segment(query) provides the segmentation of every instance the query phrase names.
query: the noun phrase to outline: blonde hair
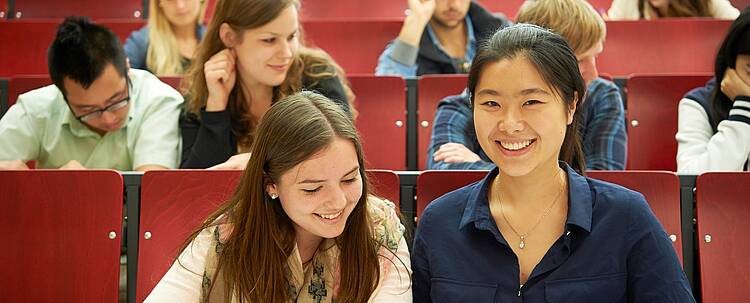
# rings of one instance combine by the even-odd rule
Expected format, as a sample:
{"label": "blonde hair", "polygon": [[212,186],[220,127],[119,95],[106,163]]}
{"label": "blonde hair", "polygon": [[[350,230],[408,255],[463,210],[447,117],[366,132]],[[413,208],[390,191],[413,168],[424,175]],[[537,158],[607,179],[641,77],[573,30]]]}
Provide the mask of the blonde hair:
{"label": "blonde hair", "polygon": [[[184,73],[182,61],[182,56],[179,51],[178,43],[169,21],[159,3],[162,0],[149,0],[149,15],[148,19],[149,35],[149,44],[146,57],[146,66],[149,71],[156,75],[163,76],[179,75]],[[200,25],[201,16],[203,16],[205,8],[206,0],[200,0],[201,7],[195,21],[196,27]]]}
{"label": "blonde hair", "polygon": [[[198,48],[193,62],[184,79],[189,89],[186,100],[186,110],[200,118],[200,109],[206,106],[208,92],[203,65],[214,55],[226,47],[220,37],[219,29],[223,23],[227,23],[235,33],[242,34],[243,31],[260,27],[274,20],[283,10],[291,5],[300,8],[299,0],[217,0],[215,12],[204,37]],[[347,82],[343,69],[335,63],[331,57],[323,50],[304,47],[303,36],[299,37],[300,44],[298,52],[291,65],[283,82],[273,89],[273,101],[303,90],[303,76],[313,81],[308,85],[315,85],[320,79],[337,77],[341,83],[347,96],[351,115],[356,118],[356,112],[353,105],[354,96]],[[239,147],[247,148],[251,147],[257,122],[253,121],[249,111],[248,96],[243,95],[240,85],[236,84],[229,95],[228,107],[232,110],[232,131],[237,139]]]}
{"label": "blonde hair", "polygon": [[603,42],[606,36],[606,25],[602,18],[589,3],[583,0],[535,0],[531,1],[526,1],[521,7],[516,17],[516,23],[527,23],[534,24],[549,29],[565,38],[567,42],[576,54],[583,52],[593,47],[599,42]]}

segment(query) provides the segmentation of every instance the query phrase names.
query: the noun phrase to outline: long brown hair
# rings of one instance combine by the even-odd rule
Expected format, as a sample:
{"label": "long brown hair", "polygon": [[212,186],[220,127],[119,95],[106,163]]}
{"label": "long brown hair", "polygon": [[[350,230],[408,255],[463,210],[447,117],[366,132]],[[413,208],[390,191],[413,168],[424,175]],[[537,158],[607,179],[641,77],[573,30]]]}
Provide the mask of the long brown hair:
{"label": "long brown hair", "polygon": [[[278,182],[282,174],[330,145],[334,138],[341,138],[351,141],[355,145],[363,187],[362,195],[347,220],[344,232],[334,241],[340,250],[339,263],[347,265],[340,268],[340,290],[336,295],[336,302],[366,302],[375,289],[380,278],[378,250],[381,244],[372,236],[371,220],[367,211],[368,184],[361,144],[352,121],[344,111],[324,96],[311,92],[302,92],[286,97],[273,105],[263,118],[258,128],[257,139],[252,148],[252,155],[242,175],[237,189],[232,197],[206,220],[202,225],[187,241],[182,250],[203,230],[219,224],[228,224],[230,232],[222,243],[222,249],[218,256],[217,275],[227,283],[227,296],[234,296],[240,302],[287,302],[289,298],[285,269],[286,261],[294,249],[295,233],[292,222],[278,203],[267,195],[265,186],[271,182]],[[215,282],[217,277],[210,277]]]}
{"label": "long brown hair", "polygon": [[[187,73],[186,81],[189,88],[186,100],[186,110],[200,117],[200,109],[206,106],[208,91],[203,66],[213,55],[226,48],[220,37],[220,26],[225,22],[240,38],[243,31],[260,27],[274,20],[283,10],[292,5],[299,9],[300,5],[298,0],[217,0],[215,11],[204,37],[197,50],[193,63]],[[348,85],[343,69],[324,51],[305,47],[301,36],[300,46],[297,54],[293,60],[283,83],[273,89],[273,101],[278,100],[288,95],[301,91],[303,87],[303,78],[313,79],[313,83],[324,78],[338,77],[347,95],[350,109],[354,117],[353,102],[354,96]],[[248,147],[252,145],[256,123],[252,118],[249,112],[249,96],[245,96],[240,88],[239,79],[230,93],[228,106],[232,114],[232,130],[240,146]]]}
{"label": "long brown hair", "polygon": [[581,110],[580,105],[585,97],[586,87],[578,66],[575,54],[563,37],[539,26],[528,24],[518,24],[498,31],[480,47],[474,59],[468,78],[468,87],[473,105],[474,101],[475,90],[484,69],[488,65],[504,59],[511,59],[517,56],[525,56],[536,68],[544,79],[556,92],[562,99],[568,109],[577,108],[573,115],[573,121],[567,126],[565,136],[560,151],[559,160],[566,162],[579,174],[585,175],[585,164],[580,132]]}
{"label": "long brown hair", "polygon": [[652,6],[648,0],[638,0],[640,18],[644,18],[646,8],[648,7],[658,15],[653,17],[663,18],[676,17],[711,17],[708,5],[708,0],[669,0],[668,4],[667,11],[664,15],[656,8]]}

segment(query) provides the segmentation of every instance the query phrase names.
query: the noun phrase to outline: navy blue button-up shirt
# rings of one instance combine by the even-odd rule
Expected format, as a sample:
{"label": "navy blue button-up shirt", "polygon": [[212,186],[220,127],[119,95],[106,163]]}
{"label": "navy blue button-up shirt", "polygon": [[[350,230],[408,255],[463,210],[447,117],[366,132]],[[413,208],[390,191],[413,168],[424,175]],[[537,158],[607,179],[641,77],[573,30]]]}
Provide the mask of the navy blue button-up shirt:
{"label": "navy blue button-up shirt", "polygon": [[412,256],[414,302],[695,302],[688,283],[668,236],[652,212],[641,194],[616,185],[580,176],[565,163],[560,164],[568,173],[569,205],[565,231],[535,267],[524,285],[520,287],[518,259],[503,237],[490,213],[488,202],[488,187],[498,172],[497,168],[490,172],[483,180],[447,194],[430,204],[420,218],[414,241]]}

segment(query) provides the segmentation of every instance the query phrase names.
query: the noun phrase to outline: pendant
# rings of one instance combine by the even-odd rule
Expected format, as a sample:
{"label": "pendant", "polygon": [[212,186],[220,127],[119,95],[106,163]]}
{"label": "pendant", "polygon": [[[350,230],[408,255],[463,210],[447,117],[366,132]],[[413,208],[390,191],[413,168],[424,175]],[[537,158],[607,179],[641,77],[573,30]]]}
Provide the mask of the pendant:
{"label": "pendant", "polygon": [[526,237],[522,236],[520,238],[519,248],[522,249],[524,249],[525,245],[525,238]]}

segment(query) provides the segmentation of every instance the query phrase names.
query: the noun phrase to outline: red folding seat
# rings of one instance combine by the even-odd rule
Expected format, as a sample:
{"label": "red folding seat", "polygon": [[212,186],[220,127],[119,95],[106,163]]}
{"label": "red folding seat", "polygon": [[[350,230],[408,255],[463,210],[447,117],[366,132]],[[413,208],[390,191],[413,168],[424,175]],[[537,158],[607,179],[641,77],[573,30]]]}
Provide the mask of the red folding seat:
{"label": "red folding seat", "polygon": [[23,75],[15,76],[9,79],[8,86],[8,99],[9,107],[16,103],[18,96],[29,91],[46,86],[52,84],[52,81],[47,74],[42,75]]}
{"label": "red folding seat", "polygon": [[0,267],[3,273],[0,277],[3,302],[118,302],[118,293],[122,236],[123,180],[121,175],[114,171],[91,170],[81,171],[46,170],[0,171],[0,215],[0,228],[6,231],[6,244],[0,252]]}
{"label": "red folding seat", "polygon": [[[587,171],[588,177],[620,185],[643,194],[655,215],[662,225],[672,241],[678,257],[682,263],[682,246],[683,236],[681,231],[680,202],[680,183],[679,178],[674,172],[658,171]],[[693,241],[689,237],[687,241]]]}
{"label": "red folding seat", "polygon": [[417,87],[418,107],[417,118],[418,124],[418,147],[417,152],[418,166],[420,170],[426,169],[426,159],[431,139],[434,119],[439,101],[447,96],[460,94],[467,86],[467,74],[453,74],[451,75],[431,75],[423,76],[419,79]]}
{"label": "red folding seat", "polygon": [[691,89],[705,85],[711,76],[707,74],[701,75],[635,75],[629,78],[626,85],[627,103],[627,118],[628,149],[627,168],[634,170],[661,170],[676,171],[676,165],[677,143],[675,137],[677,130],[678,106],[680,99]]}
{"label": "red folding seat", "polygon": [[473,171],[469,170],[428,170],[421,172],[417,178],[416,195],[416,215],[415,220],[417,220],[429,203],[443,195],[457,189],[480,180],[486,176],[489,171],[477,170]]}
{"label": "red folding seat", "polygon": [[[397,37],[403,23],[399,20],[351,20],[347,21],[339,20],[313,20],[302,22],[304,38],[310,46],[315,46],[324,50],[349,74],[373,74],[377,65],[379,57],[389,42]],[[371,2],[379,6],[379,2],[373,1]]]}
{"label": "red folding seat", "polygon": [[84,0],[58,0],[54,1],[44,0],[14,0],[14,10],[11,15],[15,18],[63,18],[72,15],[83,16],[87,16],[93,19],[100,18],[122,18],[137,19],[142,17],[144,0],[100,0],[96,1]]}
{"label": "red folding seat", "polygon": [[732,21],[726,20],[679,18],[681,19],[629,21],[607,21],[607,35],[603,52],[599,55],[597,63],[599,71],[611,74],[615,76],[626,76],[632,73],[709,73],[713,72],[716,53]]}
{"label": "red folding seat", "polygon": [[369,191],[373,194],[386,199],[392,202],[396,205],[397,209],[400,208],[400,178],[394,171],[374,169],[372,170],[367,170],[371,187]]}
{"label": "red folding seat", "polygon": [[750,208],[748,204],[750,193],[750,173],[745,172],[741,173],[720,172],[701,174],[696,181],[696,204],[698,251],[699,259],[702,303],[744,302],[750,295],[750,271],[750,245],[747,240],[750,236]]}
{"label": "red folding seat", "polygon": [[359,112],[356,122],[356,126],[361,137],[368,168],[375,169],[406,170],[406,84],[404,79],[400,77],[382,77],[361,75],[349,76],[352,89],[356,95],[355,106]]}

